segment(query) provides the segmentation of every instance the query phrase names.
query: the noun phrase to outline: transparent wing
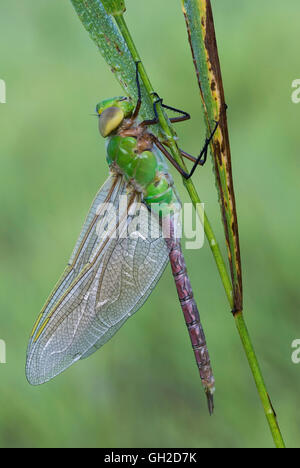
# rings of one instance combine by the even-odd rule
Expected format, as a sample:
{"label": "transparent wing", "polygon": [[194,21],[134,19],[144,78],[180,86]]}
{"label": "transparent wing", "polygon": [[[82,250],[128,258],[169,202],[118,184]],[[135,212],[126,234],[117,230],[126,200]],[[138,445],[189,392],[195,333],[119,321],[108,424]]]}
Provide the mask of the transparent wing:
{"label": "transparent wing", "polygon": [[153,232],[153,219],[149,220],[148,211],[135,195],[130,195],[128,204],[121,200],[126,196],[126,185],[121,177],[111,177],[99,191],[91,208],[69,263],[60,281],[44,307],[33,330],[27,353],[26,375],[31,384],[38,385],[51,379],[66,369],[78,360],[89,356],[109,340],[130,316],[140,308],[156,285],[168,262],[168,253],[165,242],[158,226],[154,227],[157,235],[152,238],[149,234],[151,228]]}

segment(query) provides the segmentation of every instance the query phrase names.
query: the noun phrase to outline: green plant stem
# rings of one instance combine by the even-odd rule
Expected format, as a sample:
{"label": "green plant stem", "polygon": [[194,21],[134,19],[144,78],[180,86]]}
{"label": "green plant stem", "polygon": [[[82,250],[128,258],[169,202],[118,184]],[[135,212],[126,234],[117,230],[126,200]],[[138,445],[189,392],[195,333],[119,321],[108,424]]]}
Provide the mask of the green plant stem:
{"label": "green plant stem", "polygon": [[[255,382],[271,432],[274,441],[277,448],[285,448],[284,442],[280,431],[274,410],[271,403],[249,334],[244,318],[243,314],[240,310],[235,316],[235,321]],[[187,180],[183,178],[183,182],[188,192],[192,202],[200,218],[204,220],[204,229],[222,281],[231,309],[233,308],[233,290],[231,281],[219,246],[210,223],[202,207],[201,202],[194,185],[191,179]],[[115,20],[126,43],[134,61],[140,63],[139,69],[140,75],[149,96],[152,97],[154,91],[139,54],[129,31],[123,15],[116,15]],[[158,114],[161,127],[168,141],[171,152],[178,164],[186,171],[186,167],[174,138],[174,134],[170,125],[161,107],[158,107]]]}
{"label": "green plant stem", "polygon": [[277,421],[276,415],[267,392],[263,377],[260,368],[248,331],[242,312],[240,312],[235,315],[235,323],[241,339],[256,385],[263,406],[273,439],[277,448],[285,448],[285,444]]}
{"label": "green plant stem", "polygon": [[139,72],[143,82],[147,90],[150,95],[155,92],[149,79],[142,62],[133,40],[129,31],[123,15],[116,15],[115,20],[124,39],[133,58],[134,62],[140,62]]}

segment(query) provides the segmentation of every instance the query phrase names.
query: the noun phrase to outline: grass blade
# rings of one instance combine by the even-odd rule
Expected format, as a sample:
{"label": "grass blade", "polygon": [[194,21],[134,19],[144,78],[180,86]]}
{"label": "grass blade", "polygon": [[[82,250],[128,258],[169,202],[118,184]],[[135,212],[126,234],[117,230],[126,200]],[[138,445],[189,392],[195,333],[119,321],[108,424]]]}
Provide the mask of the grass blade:
{"label": "grass blade", "polygon": [[216,181],[225,233],[232,279],[233,291],[234,311],[241,311],[243,307],[243,297],[242,274],[237,215],[232,173],[230,147],[226,113],[226,108],[222,78],[210,1],[202,0],[182,0],[189,40],[193,56],[207,127],[207,133],[210,134],[215,125],[215,121],[219,121],[219,127],[211,147],[212,151]]}

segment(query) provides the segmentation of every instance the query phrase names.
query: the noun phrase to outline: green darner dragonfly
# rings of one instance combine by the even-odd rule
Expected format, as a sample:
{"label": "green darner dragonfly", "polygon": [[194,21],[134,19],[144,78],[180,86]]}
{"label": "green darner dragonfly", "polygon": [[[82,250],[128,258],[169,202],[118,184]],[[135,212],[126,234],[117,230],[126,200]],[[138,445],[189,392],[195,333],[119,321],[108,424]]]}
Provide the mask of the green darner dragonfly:
{"label": "green darner dragonfly", "polygon": [[[181,205],[163,155],[167,156],[176,167],[166,148],[148,129],[158,120],[139,122],[138,118],[141,105],[141,97],[137,63],[137,81],[139,97],[136,107],[130,98],[122,97],[105,100],[96,106],[100,133],[106,140],[107,161],[110,169],[110,176],[96,195],[66,270],[41,312],[33,329],[28,347],[26,370],[27,380],[33,385],[43,384],[58,375],[74,363],[91,355],[108,341],[130,317],[143,305],[160,278],[169,260],[171,265],[181,306],[189,332],[201,379],[208,399],[209,411],[213,411],[214,380],[204,334],[180,245],[178,222]],[[188,114],[170,120],[177,122],[186,119]],[[193,157],[195,165],[203,161],[203,153],[196,161]]]}

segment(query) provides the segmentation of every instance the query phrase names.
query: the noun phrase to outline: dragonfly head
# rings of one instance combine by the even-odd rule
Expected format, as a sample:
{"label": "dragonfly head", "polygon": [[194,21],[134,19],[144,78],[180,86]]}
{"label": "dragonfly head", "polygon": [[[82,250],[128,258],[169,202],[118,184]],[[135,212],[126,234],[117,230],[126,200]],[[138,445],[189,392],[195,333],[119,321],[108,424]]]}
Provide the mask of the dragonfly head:
{"label": "dragonfly head", "polygon": [[132,101],[129,97],[116,97],[114,98],[105,100],[100,102],[96,107],[96,112],[99,117],[99,130],[101,134],[104,138],[108,136],[118,128],[122,123],[124,119],[130,117],[132,114],[134,109],[134,105]]}

